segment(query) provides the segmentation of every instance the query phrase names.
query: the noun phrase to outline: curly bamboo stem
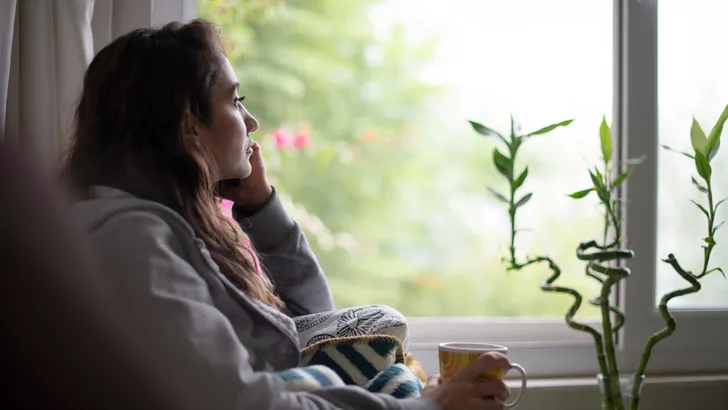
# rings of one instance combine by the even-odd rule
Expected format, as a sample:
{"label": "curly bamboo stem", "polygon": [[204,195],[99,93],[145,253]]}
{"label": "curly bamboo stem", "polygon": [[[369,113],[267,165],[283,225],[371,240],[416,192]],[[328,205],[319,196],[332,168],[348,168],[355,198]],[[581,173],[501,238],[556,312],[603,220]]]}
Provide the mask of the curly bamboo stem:
{"label": "curly bamboo stem", "polygon": [[585,332],[589,334],[593,337],[595,344],[599,366],[601,371],[606,374],[607,368],[606,359],[604,355],[604,351],[601,334],[593,327],[587,324],[576,321],[574,318],[581,306],[583,299],[582,295],[577,290],[567,287],[552,285],[561,276],[561,270],[555,262],[550,257],[536,257],[528,260],[527,262],[513,266],[513,269],[521,269],[532,264],[546,262],[552,273],[541,285],[541,289],[547,292],[561,293],[570,295],[574,298],[574,302],[565,315],[565,320],[568,326],[575,330]]}
{"label": "curly bamboo stem", "polygon": [[650,359],[652,351],[656,344],[672,335],[676,329],[676,321],[668,309],[668,304],[671,299],[700,291],[701,285],[696,276],[690,272],[686,271],[682,268],[673,254],[669,254],[663,262],[670,264],[678,274],[693,286],[677,290],[665,294],[661,299],[658,308],[661,316],[665,323],[665,327],[652,335],[648,340],[646,344],[635,376],[632,395],[633,399],[631,409],[635,410],[639,409],[639,394],[643,380],[642,376]]}
{"label": "curly bamboo stem", "polygon": [[[619,371],[614,340],[614,335],[623,325],[625,321],[625,313],[618,308],[610,304],[611,288],[621,280],[629,276],[630,270],[624,267],[606,265],[605,262],[612,262],[634,257],[634,251],[627,249],[618,249],[600,250],[605,248],[599,246],[595,240],[580,244],[577,250],[577,258],[584,261],[589,261],[588,270],[599,273],[606,277],[602,281],[600,296],[596,301],[601,310],[602,318],[602,334],[606,359],[606,371],[601,370],[607,381],[605,386],[607,390],[606,395],[607,405],[619,410],[624,410],[621,388],[619,381]],[[616,314],[616,324],[612,325],[612,313]],[[597,249],[597,251],[587,252],[591,249]],[[595,274],[590,276],[598,278]]]}

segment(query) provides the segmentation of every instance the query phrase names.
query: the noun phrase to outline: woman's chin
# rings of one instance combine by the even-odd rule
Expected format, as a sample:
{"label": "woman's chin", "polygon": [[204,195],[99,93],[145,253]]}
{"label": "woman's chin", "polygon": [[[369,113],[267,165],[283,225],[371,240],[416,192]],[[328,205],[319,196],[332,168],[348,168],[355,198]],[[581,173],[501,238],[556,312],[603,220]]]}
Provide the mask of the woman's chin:
{"label": "woman's chin", "polygon": [[244,179],[249,177],[250,176],[252,172],[252,168],[248,162],[247,167],[246,167],[240,170],[239,177],[240,178]]}
{"label": "woman's chin", "polygon": [[219,178],[218,183],[223,183],[229,186],[242,186],[243,180],[249,177],[253,171],[250,167],[246,169],[241,169],[234,172],[227,173],[222,176],[222,178]]}

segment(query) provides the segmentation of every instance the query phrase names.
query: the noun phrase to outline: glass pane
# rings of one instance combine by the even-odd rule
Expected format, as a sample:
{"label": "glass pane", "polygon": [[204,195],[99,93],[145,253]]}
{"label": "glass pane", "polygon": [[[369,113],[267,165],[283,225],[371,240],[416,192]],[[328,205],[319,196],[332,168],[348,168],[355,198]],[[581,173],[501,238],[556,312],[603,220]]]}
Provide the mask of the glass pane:
{"label": "glass pane", "polygon": [[[725,18],[728,14],[728,4],[711,0],[697,0],[687,1],[672,0],[659,3],[659,119],[660,143],[691,152],[690,129],[693,115],[708,134],[728,101],[728,87]],[[698,274],[702,269],[703,253],[701,246],[708,230],[705,216],[688,198],[707,204],[705,197],[691,182],[691,175],[699,178],[690,159],[662,150],[659,157],[659,190],[658,257],[663,258],[672,252],[684,268]],[[689,308],[702,307],[728,307],[728,283],[717,271],[702,279],[703,289],[697,294],[675,299],[671,302],[672,306]],[[714,189],[717,193],[716,201],[728,196],[728,157],[724,140],[724,149],[712,160]],[[667,291],[690,286],[667,265],[658,261],[656,296],[658,300]],[[717,245],[713,252],[711,266],[728,267],[728,230],[724,227],[716,234]],[[718,222],[728,218],[728,208],[724,205],[718,211]]]}
{"label": "glass pane", "polygon": [[[494,141],[476,135],[466,121],[475,120],[507,133],[510,111],[521,118],[524,131],[575,117],[573,125],[527,142],[522,151],[520,168],[529,163],[530,175],[525,189],[536,192],[518,219],[520,256],[551,255],[564,270],[562,285],[574,286],[593,298],[597,288],[584,276],[584,265],[574,258],[579,242],[600,238],[602,216],[592,197],[576,202],[564,194],[592,186],[585,168],[600,161],[598,131],[603,114],[609,118],[612,101],[612,0],[450,0],[445,7],[440,0],[376,0],[255,2],[247,0],[201,0],[199,14],[220,24],[248,107],[262,125],[256,136],[264,147],[268,169],[279,192],[285,196],[288,208],[302,226],[328,275],[338,307],[376,303],[392,305],[410,316],[562,316],[573,301],[569,296],[542,293],[538,285],[550,275],[545,266],[507,273],[500,259],[506,254],[510,229],[506,208],[485,190],[488,185],[503,191],[504,185],[491,162]],[[582,314],[595,315],[588,305]]]}

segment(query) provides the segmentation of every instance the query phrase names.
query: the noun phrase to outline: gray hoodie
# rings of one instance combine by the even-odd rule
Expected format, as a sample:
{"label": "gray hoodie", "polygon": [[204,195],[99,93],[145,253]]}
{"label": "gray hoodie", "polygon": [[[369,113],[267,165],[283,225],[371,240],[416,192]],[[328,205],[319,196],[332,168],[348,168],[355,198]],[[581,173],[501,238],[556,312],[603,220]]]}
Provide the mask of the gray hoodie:
{"label": "gray hoodie", "polygon": [[[90,236],[92,249],[101,264],[105,282],[114,289],[114,302],[121,305],[127,318],[136,324],[144,343],[164,361],[175,363],[175,374],[196,388],[194,392],[184,392],[192,407],[213,409],[290,410],[298,409],[439,410],[439,406],[428,399],[400,399],[368,392],[356,386],[326,388],[310,392],[286,392],[280,378],[271,372],[296,367],[299,363],[298,337],[292,319],[250,299],[221,274],[202,241],[196,237],[190,225],[176,212],[158,203],[140,199],[120,190],[98,186],[94,191],[94,198],[76,203],[72,210]],[[323,273],[298,225],[287,216],[275,193],[271,201],[253,216],[245,217],[235,214],[236,218],[262,256],[261,261],[287,306],[288,313],[295,316],[333,309],[332,297]]]}

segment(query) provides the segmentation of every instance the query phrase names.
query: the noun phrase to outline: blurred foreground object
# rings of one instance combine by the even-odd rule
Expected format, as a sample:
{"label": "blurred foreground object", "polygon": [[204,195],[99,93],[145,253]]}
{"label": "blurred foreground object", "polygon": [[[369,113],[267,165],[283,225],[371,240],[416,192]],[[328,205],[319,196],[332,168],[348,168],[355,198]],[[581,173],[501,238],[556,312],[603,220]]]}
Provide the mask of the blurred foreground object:
{"label": "blurred foreground object", "polygon": [[152,352],[141,353],[132,339],[136,336],[105,301],[103,286],[96,279],[92,258],[86,252],[82,234],[76,230],[70,220],[62,190],[52,177],[41,174],[33,157],[18,147],[0,143],[0,273],[2,277],[0,308],[2,315],[3,343],[2,367],[10,381],[3,384],[0,407],[6,409],[26,408],[185,409],[185,385],[180,386],[167,365],[154,360]]}

